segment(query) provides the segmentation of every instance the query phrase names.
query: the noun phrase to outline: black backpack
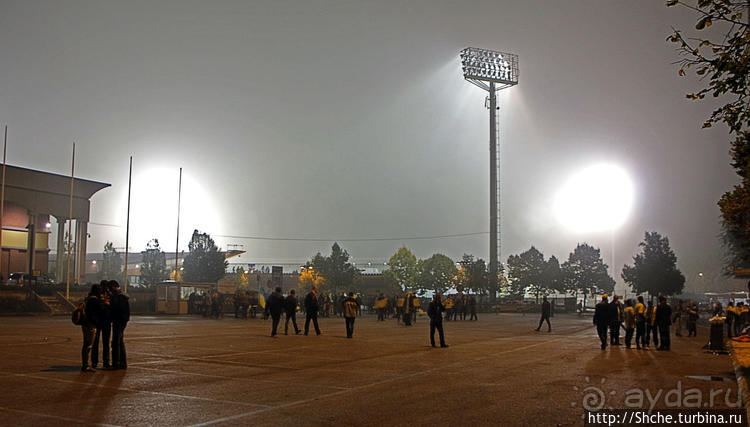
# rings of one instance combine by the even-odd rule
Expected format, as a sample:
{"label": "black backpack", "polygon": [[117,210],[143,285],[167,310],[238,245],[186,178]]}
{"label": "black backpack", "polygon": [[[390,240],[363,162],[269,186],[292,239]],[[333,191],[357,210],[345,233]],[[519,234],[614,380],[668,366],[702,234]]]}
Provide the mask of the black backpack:
{"label": "black backpack", "polygon": [[71,319],[74,325],[82,325],[86,323],[86,318],[85,309],[86,305],[84,301],[74,308],[72,314]]}

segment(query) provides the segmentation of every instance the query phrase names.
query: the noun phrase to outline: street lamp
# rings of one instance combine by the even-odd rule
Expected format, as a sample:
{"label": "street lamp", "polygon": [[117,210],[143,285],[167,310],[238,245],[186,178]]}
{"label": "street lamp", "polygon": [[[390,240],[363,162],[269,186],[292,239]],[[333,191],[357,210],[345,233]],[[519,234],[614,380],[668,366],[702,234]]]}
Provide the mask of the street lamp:
{"label": "street lamp", "polygon": [[518,55],[471,47],[461,50],[460,55],[464,77],[467,81],[490,93],[485,104],[489,104],[490,162],[490,249],[489,264],[490,286],[493,291],[491,298],[494,299],[497,288],[498,272],[498,262],[500,258],[500,223],[499,219],[500,205],[500,196],[498,151],[498,144],[497,91],[516,85],[519,79]]}

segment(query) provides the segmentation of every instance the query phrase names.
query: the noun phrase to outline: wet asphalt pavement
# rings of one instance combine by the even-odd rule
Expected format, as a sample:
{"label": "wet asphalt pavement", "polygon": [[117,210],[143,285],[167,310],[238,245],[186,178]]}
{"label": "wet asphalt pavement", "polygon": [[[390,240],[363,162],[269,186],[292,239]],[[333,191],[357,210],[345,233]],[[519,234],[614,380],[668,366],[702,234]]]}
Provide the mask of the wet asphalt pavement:
{"label": "wet asphalt pavement", "polygon": [[480,321],[444,322],[449,349],[430,348],[428,320],[421,318],[411,327],[398,326],[393,319],[378,323],[373,315],[356,319],[354,339],[345,339],[344,319],[321,319],[322,336],[283,336],[269,338],[270,321],[227,318],[216,320],[197,317],[135,316],[125,332],[129,369],[80,373],[81,331],[66,317],[0,317],[0,422],[4,425],[62,425],[89,424],[118,425],[472,425],[582,425],[583,407],[635,407],[640,397],[644,407],[666,408],[678,401],[680,406],[698,405],[702,408],[725,408],[737,404],[737,386],[729,356],[710,354],[700,350],[707,340],[707,329],[700,329],[698,338],[672,337],[673,352],[627,349],[622,346],[601,351],[590,317],[559,315],[552,319],[553,333],[535,332],[538,316],[514,314],[480,314]]}

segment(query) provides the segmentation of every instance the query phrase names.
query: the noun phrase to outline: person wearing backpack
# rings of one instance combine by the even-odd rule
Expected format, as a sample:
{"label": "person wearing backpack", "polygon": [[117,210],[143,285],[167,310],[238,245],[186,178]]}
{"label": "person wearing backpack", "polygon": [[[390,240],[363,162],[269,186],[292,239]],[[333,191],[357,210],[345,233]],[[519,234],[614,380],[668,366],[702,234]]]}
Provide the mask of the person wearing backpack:
{"label": "person wearing backpack", "polygon": [[96,372],[89,362],[92,351],[94,339],[97,331],[97,326],[101,320],[101,295],[102,291],[100,285],[94,283],[85,301],[84,315],[80,322],[83,336],[83,342],[81,352],[81,372]]}
{"label": "person wearing backpack", "polygon": [[120,286],[117,281],[112,280],[109,283],[111,294],[110,302],[112,323],[112,369],[127,369],[126,354],[124,339],[124,331],[130,318],[130,312],[129,299],[126,295],[122,294]]}

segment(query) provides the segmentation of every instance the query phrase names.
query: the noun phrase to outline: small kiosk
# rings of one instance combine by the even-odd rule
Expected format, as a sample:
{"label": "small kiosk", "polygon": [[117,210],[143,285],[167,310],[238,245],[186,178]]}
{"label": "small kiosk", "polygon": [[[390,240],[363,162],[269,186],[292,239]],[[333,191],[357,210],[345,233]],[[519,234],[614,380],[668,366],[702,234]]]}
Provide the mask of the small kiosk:
{"label": "small kiosk", "polygon": [[204,294],[216,289],[216,283],[194,283],[186,282],[164,281],[156,285],[157,305],[156,309],[157,313],[170,314],[188,314],[188,298],[191,293]]}

